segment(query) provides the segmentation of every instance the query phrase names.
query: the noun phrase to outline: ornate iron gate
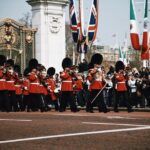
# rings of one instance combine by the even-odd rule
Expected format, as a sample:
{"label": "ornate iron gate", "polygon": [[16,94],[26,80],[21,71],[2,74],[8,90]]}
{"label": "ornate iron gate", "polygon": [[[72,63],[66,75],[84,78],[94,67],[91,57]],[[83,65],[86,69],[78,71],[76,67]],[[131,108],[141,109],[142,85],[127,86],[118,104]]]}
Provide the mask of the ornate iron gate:
{"label": "ornate iron gate", "polygon": [[0,20],[0,54],[1,54],[5,55],[7,59],[13,59],[15,63],[21,66],[21,70],[23,71],[26,67],[27,66],[30,59],[35,57],[35,34],[37,30],[36,29],[28,28],[16,21],[12,19],[7,18],[5,19]]}

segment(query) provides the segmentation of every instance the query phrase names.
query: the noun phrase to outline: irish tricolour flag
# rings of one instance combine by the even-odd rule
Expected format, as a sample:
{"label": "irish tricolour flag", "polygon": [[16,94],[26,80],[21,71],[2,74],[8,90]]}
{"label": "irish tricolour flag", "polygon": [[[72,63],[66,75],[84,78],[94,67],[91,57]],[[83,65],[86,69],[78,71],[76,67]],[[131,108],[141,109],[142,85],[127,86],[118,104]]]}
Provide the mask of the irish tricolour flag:
{"label": "irish tricolour flag", "polygon": [[130,34],[132,46],[135,50],[140,50],[139,37],[137,25],[136,17],[134,4],[133,0],[130,0]]}

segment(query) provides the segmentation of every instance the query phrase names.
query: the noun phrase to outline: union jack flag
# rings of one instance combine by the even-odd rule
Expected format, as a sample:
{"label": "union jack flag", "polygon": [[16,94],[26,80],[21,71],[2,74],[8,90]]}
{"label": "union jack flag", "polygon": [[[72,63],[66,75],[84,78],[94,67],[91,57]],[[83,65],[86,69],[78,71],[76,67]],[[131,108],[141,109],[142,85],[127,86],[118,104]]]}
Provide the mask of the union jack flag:
{"label": "union jack flag", "polygon": [[70,25],[72,33],[73,39],[73,40],[76,44],[78,41],[78,24],[77,17],[74,4],[74,0],[70,0],[70,5],[69,6],[70,10],[69,8],[70,14],[70,19],[71,25]]}
{"label": "union jack flag", "polygon": [[91,12],[89,24],[88,29],[88,38],[89,42],[93,42],[95,40],[97,31],[98,21],[98,1],[97,0],[93,0],[92,7],[91,8]]}

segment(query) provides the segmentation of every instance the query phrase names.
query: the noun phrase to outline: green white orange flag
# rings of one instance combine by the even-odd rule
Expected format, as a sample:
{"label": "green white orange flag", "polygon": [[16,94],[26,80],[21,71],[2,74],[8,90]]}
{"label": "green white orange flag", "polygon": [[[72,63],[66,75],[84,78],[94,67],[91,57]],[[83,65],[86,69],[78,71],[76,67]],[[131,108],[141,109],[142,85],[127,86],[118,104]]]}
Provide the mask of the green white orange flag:
{"label": "green white orange flag", "polygon": [[132,0],[130,0],[130,34],[132,46],[135,50],[140,50],[139,37],[139,35],[137,25],[136,16],[135,12],[134,1]]}
{"label": "green white orange flag", "polygon": [[144,27],[143,36],[142,47],[142,51],[147,51],[148,49],[148,0],[145,0],[145,7],[144,20]]}
{"label": "green white orange flag", "polygon": [[119,47],[119,60],[122,61],[123,61],[123,52],[120,46]]}
{"label": "green white orange flag", "polygon": [[124,51],[123,56],[123,61],[126,67],[127,63],[128,65],[127,58],[127,51]]}

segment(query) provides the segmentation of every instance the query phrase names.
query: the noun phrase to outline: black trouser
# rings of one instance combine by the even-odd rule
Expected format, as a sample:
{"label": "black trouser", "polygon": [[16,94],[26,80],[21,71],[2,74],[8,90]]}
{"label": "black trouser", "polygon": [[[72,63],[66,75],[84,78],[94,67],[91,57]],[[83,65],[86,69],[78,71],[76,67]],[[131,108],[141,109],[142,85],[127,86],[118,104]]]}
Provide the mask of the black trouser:
{"label": "black trouser", "polygon": [[70,106],[71,111],[75,112],[76,110],[77,112],[77,105],[76,107],[75,102],[73,96],[73,92],[71,91],[64,91],[61,93],[60,106],[60,111],[65,111],[66,109],[67,104],[71,105]]}
{"label": "black trouser", "polygon": [[11,110],[16,112],[17,111],[19,110],[17,101],[16,96],[16,95],[15,91],[8,91],[9,99],[11,107]]}
{"label": "black trouser", "polygon": [[23,107],[24,105],[23,111],[27,110],[26,109],[26,107],[28,111],[30,109],[28,109],[30,106],[30,96],[28,95],[23,95]]}
{"label": "black trouser", "polygon": [[3,90],[1,91],[0,92],[0,111],[7,111],[7,112],[11,111],[10,104],[10,99],[8,97],[8,91],[7,90]]}
{"label": "black trouser", "polygon": [[150,107],[150,96],[148,96],[146,97],[147,103],[147,107]]}
{"label": "black trouser", "polygon": [[78,91],[77,90],[76,95],[78,105],[83,107],[84,105],[85,107],[85,104],[84,91],[82,90]]}
{"label": "black trouser", "polygon": [[29,97],[28,110],[31,109],[33,111],[38,111],[38,109],[41,109],[42,112],[44,108],[43,100],[41,96],[41,94],[35,93],[30,93]]}
{"label": "black trouser", "polygon": [[131,106],[129,102],[128,96],[127,95],[127,91],[116,91],[116,95],[114,103],[114,111],[118,111],[118,107],[119,101],[122,97],[122,99],[128,110],[129,112],[131,110]]}
{"label": "black trouser", "polygon": [[23,108],[25,108],[23,100],[22,94],[19,95],[16,95],[16,99],[18,104],[19,104],[19,109],[22,111],[26,110]]}
{"label": "black trouser", "polygon": [[136,92],[131,93],[130,91],[129,96],[129,101],[132,106],[137,106],[137,96]]}
{"label": "black trouser", "polygon": [[[107,112],[107,108],[105,102],[104,101],[103,92],[101,92],[98,96],[97,95],[100,90],[92,90],[90,93],[90,98],[88,102],[87,101],[87,106],[86,110],[89,111],[93,111],[93,106],[96,106],[94,105],[98,106],[99,112]],[[97,97],[96,99],[95,100],[96,95]]]}

